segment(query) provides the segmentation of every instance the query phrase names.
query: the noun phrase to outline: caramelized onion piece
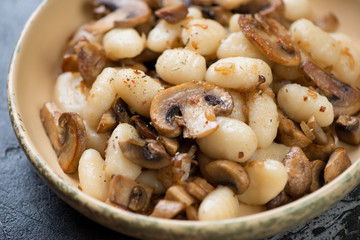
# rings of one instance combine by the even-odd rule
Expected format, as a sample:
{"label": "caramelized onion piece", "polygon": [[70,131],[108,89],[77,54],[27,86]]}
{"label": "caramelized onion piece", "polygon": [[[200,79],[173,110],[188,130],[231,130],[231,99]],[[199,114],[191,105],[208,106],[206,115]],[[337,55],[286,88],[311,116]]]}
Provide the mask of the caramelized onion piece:
{"label": "caramelized onion piece", "polygon": [[298,52],[291,42],[291,36],[288,30],[276,20],[265,16],[260,14],[251,15],[241,14],[239,18],[239,24],[242,31],[246,37],[266,55],[272,60],[277,63],[288,66],[295,66],[299,65],[300,61],[300,56]]}

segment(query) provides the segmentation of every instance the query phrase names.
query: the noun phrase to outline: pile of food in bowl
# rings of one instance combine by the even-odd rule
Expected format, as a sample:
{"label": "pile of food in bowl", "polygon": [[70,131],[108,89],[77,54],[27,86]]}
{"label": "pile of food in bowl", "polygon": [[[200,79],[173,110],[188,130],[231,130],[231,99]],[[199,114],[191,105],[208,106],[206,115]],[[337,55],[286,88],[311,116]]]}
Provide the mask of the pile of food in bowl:
{"label": "pile of food in bowl", "polygon": [[65,173],[78,175],[80,189],[90,196],[125,210],[160,218],[191,220],[216,220],[234,218],[264,211],[285,205],[317,190],[337,177],[352,164],[346,150],[339,142],[355,145],[360,143],[360,119],[356,115],[360,109],[360,54],[350,38],[336,30],[340,22],[333,13],[314,19],[310,13],[310,1],[284,0],[195,0],[191,1],[171,0],[90,0],[94,19],[80,27],[71,37],[64,51],[60,73],[54,85],[54,101],[45,102],[39,114],[45,130],[58,157],[59,164]]}

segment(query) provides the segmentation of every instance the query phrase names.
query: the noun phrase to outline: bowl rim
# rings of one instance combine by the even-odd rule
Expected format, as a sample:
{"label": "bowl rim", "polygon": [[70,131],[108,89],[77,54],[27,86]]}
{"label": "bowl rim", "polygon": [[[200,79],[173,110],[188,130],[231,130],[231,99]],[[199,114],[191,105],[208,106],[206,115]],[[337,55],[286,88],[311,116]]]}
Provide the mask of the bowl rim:
{"label": "bowl rim", "polygon": [[[86,207],[88,211],[82,213],[88,217],[114,230],[122,232],[129,235],[133,235],[125,231],[124,232],[116,226],[109,226],[98,218],[106,213],[106,217],[111,217],[122,224],[140,222],[142,223],[141,228],[151,225],[157,231],[161,231],[172,232],[176,235],[187,236],[187,230],[195,231],[215,233],[225,229],[232,231],[231,234],[238,233],[242,226],[248,226],[248,224],[265,223],[265,219],[269,222],[284,218],[290,214],[297,214],[299,211],[309,207],[313,210],[306,217],[286,223],[281,232],[289,229],[313,218],[329,208],[357,186],[360,182],[360,158],[353,162],[353,164],[335,180],[327,184],[317,191],[288,204],[274,209],[248,216],[217,221],[192,221],[172,220],[155,218],[125,211],[95,199],[87,195],[77,188],[69,184],[59,176],[56,172],[51,169],[36,151],[30,140],[17,105],[15,89],[14,85],[16,81],[14,74],[17,71],[18,53],[22,43],[33,27],[31,23],[38,17],[38,13],[44,10],[50,0],[43,0],[30,16],[23,28],[14,50],[8,70],[7,95],[8,108],[11,121],[13,127],[17,138],[27,157],[36,170],[39,175],[58,196],[73,207],[79,211],[79,207]],[[327,199],[328,205],[312,209],[311,205],[318,205],[325,199]],[[270,231],[258,236],[265,237],[280,233],[279,231]],[[331,188],[331,195],[340,190],[340,194],[331,197],[328,193]],[[138,232],[132,236],[139,237]],[[341,189],[346,185],[347,189]],[[189,233],[189,237],[194,233]]]}

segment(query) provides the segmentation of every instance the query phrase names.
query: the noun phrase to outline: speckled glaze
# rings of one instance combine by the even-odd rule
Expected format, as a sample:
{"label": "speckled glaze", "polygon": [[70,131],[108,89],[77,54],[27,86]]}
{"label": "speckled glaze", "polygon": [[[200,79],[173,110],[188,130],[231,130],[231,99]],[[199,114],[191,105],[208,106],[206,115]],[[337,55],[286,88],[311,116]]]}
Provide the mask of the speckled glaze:
{"label": "speckled glaze", "polygon": [[[72,32],[89,18],[84,9],[83,4],[88,0],[49,0],[43,2],[28,21],[17,44],[9,70],[8,85],[8,107],[13,126],[19,141],[33,166],[44,180],[61,198],[78,211],[97,222],[114,230],[136,237],[146,239],[208,239],[258,239],[278,233],[300,224],[320,214],[342,198],[360,183],[360,149],[353,147],[347,147],[353,162],[352,166],[336,179],[319,190],[290,204],[276,209],[251,216],[228,220],[209,222],[200,222],[157,219],[127,212],[113,207],[87,196],[77,188],[77,177],[64,174],[58,165],[55,154],[42,127],[39,115],[39,111],[45,101],[52,99],[53,85],[58,74],[62,50]],[[351,24],[344,24],[344,31],[360,43],[360,36],[352,35],[351,29],[345,29]],[[360,1],[348,0],[357,8],[351,8],[353,12],[359,9]],[[324,4],[325,0],[312,0],[316,6]],[[329,2],[339,5],[341,1],[332,0],[327,2],[327,8],[330,9]],[[326,8],[321,10],[326,13]]]}

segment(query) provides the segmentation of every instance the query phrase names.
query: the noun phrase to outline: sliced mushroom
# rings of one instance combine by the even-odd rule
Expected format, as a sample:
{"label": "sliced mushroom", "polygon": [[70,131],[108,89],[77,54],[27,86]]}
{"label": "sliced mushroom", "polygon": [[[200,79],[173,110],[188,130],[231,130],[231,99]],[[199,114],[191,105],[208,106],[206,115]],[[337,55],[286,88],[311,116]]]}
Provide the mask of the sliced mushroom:
{"label": "sliced mushroom", "polygon": [[150,113],[154,127],[164,136],[172,138],[179,136],[182,131],[181,127],[184,127],[183,136],[189,138],[199,138],[210,134],[216,130],[218,126],[216,120],[216,116],[231,114],[234,104],[231,95],[223,89],[211,83],[205,82],[190,82],[168,88],[156,95],[151,104]]}
{"label": "sliced mushroom", "polygon": [[288,66],[295,66],[299,65],[300,61],[300,55],[296,49],[291,42],[291,36],[287,29],[276,20],[265,16],[260,14],[251,15],[247,14],[240,14],[239,20],[239,24],[242,31],[247,38],[261,51],[272,60],[277,63]]}
{"label": "sliced mushroom", "polygon": [[165,137],[160,135],[161,136],[158,136],[159,141],[161,142],[169,154],[173,156],[175,155],[179,148],[179,141],[177,139],[169,138]]}
{"label": "sliced mushroom", "polygon": [[324,145],[328,143],[328,137],[322,128],[317,122],[314,115],[312,115],[309,119],[307,123],[303,122],[300,125],[301,128],[307,137],[317,144]]}
{"label": "sliced mushroom", "polygon": [[228,26],[231,18],[232,16],[232,12],[229,10],[222,8],[224,7],[218,6],[209,6],[205,7],[202,7],[201,9],[203,14],[205,18],[210,18],[215,20],[224,26]]}
{"label": "sliced mushroom", "polygon": [[339,25],[339,21],[335,14],[331,12],[327,13],[329,14],[324,15],[321,19],[317,20],[314,22],[316,26],[320,27],[323,30],[327,32],[335,32],[337,29]]}
{"label": "sliced mushroom", "polygon": [[339,140],[352,145],[356,145],[360,144],[360,118],[358,117],[346,115],[340,115],[336,122],[334,127],[335,129],[336,134],[339,139]]}
{"label": "sliced mushroom", "polygon": [[127,104],[120,98],[118,98],[116,102],[113,104],[112,109],[116,116],[118,122],[123,123],[133,124],[133,122],[131,118],[132,117],[132,113],[130,112]]}
{"label": "sliced mushroom", "polygon": [[304,148],[303,149],[304,152],[309,159],[310,161],[317,160],[321,160],[327,162],[328,159],[331,154],[335,149],[336,148],[335,139],[334,137],[331,133],[329,129],[326,129],[325,133],[326,133],[328,140],[327,144],[324,145],[313,143],[309,145]]}
{"label": "sliced mushroom", "polygon": [[186,214],[187,220],[192,220],[196,221],[199,220],[198,217],[198,209],[194,206],[187,206],[185,210]]}
{"label": "sliced mushroom", "polygon": [[150,123],[150,120],[147,120],[146,118],[139,115],[136,115],[131,118],[132,122],[133,121],[135,129],[136,129],[140,137],[146,139],[156,139],[158,135],[158,134],[155,129]]}
{"label": "sliced mushroom", "polygon": [[61,135],[59,125],[59,121],[58,121],[62,113],[62,112],[56,104],[55,102],[46,102],[40,111],[40,118],[46,133],[57,155],[58,154],[59,154],[62,144],[61,143]]}
{"label": "sliced mushroom", "polygon": [[195,199],[187,192],[183,186],[179,185],[174,185],[167,189],[164,199],[169,200],[177,201],[182,202],[186,204],[186,206],[188,206],[192,205],[195,201]]}
{"label": "sliced mushroom", "polygon": [[87,40],[83,40],[78,42],[76,46],[75,51],[77,55],[78,65],[78,69],[83,79],[87,85],[91,86],[103,69],[105,65],[106,61],[106,56],[105,51],[101,45],[97,43],[91,43]]}
{"label": "sliced mushroom", "polygon": [[138,25],[146,22],[149,18],[151,14],[151,10],[146,3],[140,0],[94,0],[93,4],[96,10],[99,6],[103,6],[111,12],[95,22],[89,24],[86,28],[86,30],[94,35],[102,34],[116,27],[134,27]]}
{"label": "sliced mushroom", "polygon": [[66,112],[61,115],[59,119],[59,126],[61,129],[61,148],[58,155],[58,160],[61,167],[65,173],[75,173],[77,170],[80,158],[82,154],[86,149],[86,130],[83,121],[79,115],[75,113]]}
{"label": "sliced mushroom", "polygon": [[171,164],[171,157],[166,151],[161,143],[155,140],[151,139],[145,139],[147,140],[139,139],[133,139],[133,138],[126,141],[120,141],[119,144],[121,150],[125,157],[136,164],[149,169],[158,169],[163,168]]}
{"label": "sliced mushroom", "polygon": [[349,158],[345,149],[341,147],[340,147],[336,149],[335,150],[331,155],[328,162],[327,163],[324,172],[324,176],[325,184],[330,182],[333,180],[342,173],[349,167],[351,166],[351,162]]}
{"label": "sliced mushroom", "polygon": [[156,205],[151,215],[149,216],[153,217],[169,219],[171,219],[175,217],[186,209],[186,204],[182,202],[177,201],[165,200],[160,200]]}
{"label": "sliced mushroom", "polygon": [[293,121],[288,118],[279,110],[279,122],[278,133],[276,139],[279,142],[285,145],[290,147],[294,146],[298,146],[301,148],[303,148],[307,146],[313,142],[307,137],[304,134],[295,124]]}
{"label": "sliced mushroom", "polygon": [[360,90],[357,88],[341,82],[335,78],[330,74],[326,72],[309,60],[307,59],[302,62],[300,68],[306,75],[309,78],[318,86],[327,97],[332,104],[334,108],[334,114],[336,118],[342,114],[352,115],[356,113],[360,110]]}
{"label": "sliced mushroom", "polygon": [[285,187],[286,193],[290,195],[292,198],[296,199],[301,197],[305,195],[309,190],[311,184],[312,178],[311,168],[310,163],[308,159],[302,150],[298,147],[292,147],[289,153],[284,157],[283,163],[285,167],[288,174],[288,181]]}
{"label": "sliced mushroom", "polygon": [[292,201],[292,200],[287,194],[285,191],[281,191],[278,195],[267,203],[266,204],[267,209],[273,209],[284,205]]}
{"label": "sliced mushroom", "polygon": [[197,178],[187,183],[185,188],[187,192],[197,199],[197,200],[201,201],[215,188],[204,179],[199,177],[197,177]]}
{"label": "sliced mushroom", "polygon": [[139,184],[132,180],[124,176],[115,174],[111,178],[109,190],[109,198],[110,202],[114,203],[127,208],[135,212],[146,213],[150,205],[150,202],[153,190],[153,187],[143,184]]}
{"label": "sliced mushroom", "polygon": [[111,131],[117,126],[117,121],[115,113],[111,110],[107,110],[102,116],[97,127],[97,133],[103,133]]}
{"label": "sliced mushroom", "polygon": [[324,171],[326,164],[324,161],[319,160],[315,160],[311,162],[310,162],[312,174],[312,181],[309,190],[311,192],[313,192],[317,190],[323,186],[324,184]]}
{"label": "sliced mushroom", "polygon": [[215,160],[205,165],[205,170],[209,178],[210,179],[206,179],[211,183],[221,185],[226,185],[232,188],[236,194],[241,194],[245,192],[249,186],[250,181],[248,176],[246,172],[243,167],[239,164],[235,162],[227,160]]}
{"label": "sliced mushroom", "polygon": [[188,10],[186,5],[182,3],[179,3],[177,4],[169,6],[166,6],[156,11],[155,10],[155,15],[160,18],[171,24],[175,24],[186,18],[187,14],[188,14]]}

